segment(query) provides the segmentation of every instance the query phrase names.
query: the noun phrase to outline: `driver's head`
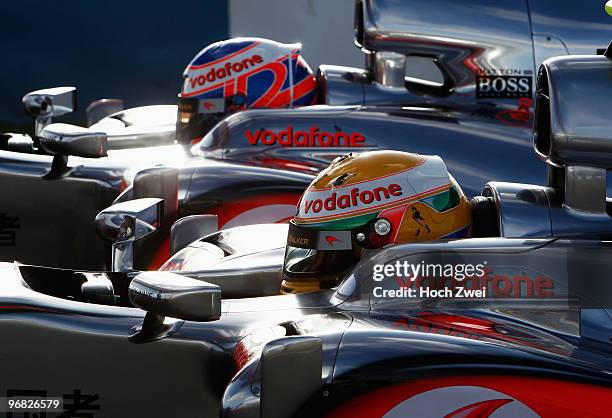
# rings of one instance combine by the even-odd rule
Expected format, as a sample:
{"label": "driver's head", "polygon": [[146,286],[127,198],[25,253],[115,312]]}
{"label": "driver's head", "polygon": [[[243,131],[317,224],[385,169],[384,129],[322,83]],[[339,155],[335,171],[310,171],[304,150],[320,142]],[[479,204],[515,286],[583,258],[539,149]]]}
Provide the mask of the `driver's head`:
{"label": "driver's head", "polygon": [[380,248],[386,244],[468,237],[471,221],[471,211],[464,193],[448,171],[442,159],[437,156],[426,156],[396,151],[373,151],[359,154],[349,154],[334,160],[330,166],[319,174],[308,187],[300,200],[297,214],[290,224],[283,270],[282,293],[292,293],[334,287],[344,272],[356,264],[364,248]]}
{"label": "driver's head", "polygon": [[300,55],[301,44],[284,44],[269,40],[257,38],[237,38],[214,43],[200,51],[186,68],[183,74],[184,82],[178,97],[177,139],[182,145],[199,141],[215,124],[229,114],[249,108],[287,108],[313,104],[315,96],[316,82],[311,69]]}

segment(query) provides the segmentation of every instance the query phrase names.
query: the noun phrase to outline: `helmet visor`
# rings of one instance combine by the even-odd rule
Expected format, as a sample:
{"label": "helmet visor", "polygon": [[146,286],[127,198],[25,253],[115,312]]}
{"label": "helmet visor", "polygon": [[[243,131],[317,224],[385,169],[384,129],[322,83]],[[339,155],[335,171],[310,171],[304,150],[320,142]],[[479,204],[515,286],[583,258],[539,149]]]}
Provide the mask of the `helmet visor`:
{"label": "helmet visor", "polygon": [[[178,100],[177,131],[177,141],[181,144],[188,144],[197,142],[205,136],[226,114],[224,103],[210,104],[213,100],[209,100],[202,103],[198,98],[186,98],[179,96]],[[205,103],[209,103],[208,107]]]}
{"label": "helmet visor", "polygon": [[296,281],[328,281],[336,279],[340,274],[357,263],[360,259],[361,247],[354,244],[351,231],[322,231],[297,225],[292,222],[290,224],[283,268],[284,279]]}

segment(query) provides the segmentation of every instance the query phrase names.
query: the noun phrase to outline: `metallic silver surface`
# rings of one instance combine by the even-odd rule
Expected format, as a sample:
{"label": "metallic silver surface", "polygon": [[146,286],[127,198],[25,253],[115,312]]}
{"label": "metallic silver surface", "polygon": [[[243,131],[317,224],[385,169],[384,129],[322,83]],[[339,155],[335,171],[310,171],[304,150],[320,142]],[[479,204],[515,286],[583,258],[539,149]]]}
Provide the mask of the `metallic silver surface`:
{"label": "metallic silver surface", "polygon": [[221,289],[216,285],[168,272],[146,272],[138,275],[131,281],[128,291],[130,301],[136,306],[158,315],[193,321],[209,321],[217,319],[221,316]]}
{"label": "metallic silver surface", "polygon": [[[372,278],[372,265],[404,259],[419,263],[425,257],[436,263],[460,260],[481,263],[484,259],[524,276],[526,269],[561,281],[568,277],[584,278],[583,269],[596,258],[603,261],[596,273],[609,269],[609,242],[586,241],[498,239],[473,239],[393,246],[372,253],[344,280],[355,280],[357,284],[344,303],[336,303],[328,291],[282,296],[225,301],[223,315],[218,321],[201,323],[185,322],[172,336],[150,344],[134,344],[125,337],[136,321],[141,323],[144,311],[130,307],[94,305],[46,294],[35,285],[70,278],[70,272],[37,267],[0,264],[2,298],[5,320],[1,322],[3,336],[16,343],[5,345],[5,368],[13,378],[1,388],[26,386],[33,379],[54,393],[60,393],[67,384],[78,385],[85,367],[96,376],[96,393],[111,394],[104,397],[103,411],[114,416],[142,416],[144,408],[146,416],[168,416],[174,414],[164,403],[151,407],[151,394],[175,394],[177,381],[183,382],[171,406],[182,405],[185,416],[198,415],[231,417],[260,416],[246,414],[246,409],[256,406],[253,412],[259,412],[261,396],[267,396],[265,389],[256,392],[262,347],[257,345],[279,338],[276,333],[266,340],[268,333],[259,329],[284,328],[288,334],[322,339],[322,367],[312,366],[312,383],[316,371],[326,384],[330,400],[344,388],[349,398],[359,387],[340,385],[353,382],[376,386],[376,382],[401,383],[444,370],[450,373],[467,364],[484,372],[498,373],[500,366],[540,373],[565,381],[569,374],[582,382],[608,382],[611,367],[601,348],[610,343],[610,312],[580,323],[564,313],[541,309],[529,311],[529,304],[518,301],[519,310],[507,305],[498,308],[464,311],[465,316],[490,322],[492,326],[481,330],[475,327],[450,334],[447,320],[439,326],[423,326],[419,312],[442,314],[442,319],[458,313],[427,301],[411,309],[404,297],[394,305],[373,300],[365,290],[377,284]],[[57,361],[49,363],[47,356],[39,356],[41,342]],[[284,344],[276,344],[270,353],[282,358]],[[292,368],[275,367],[272,371],[283,372],[290,377]],[[306,416],[321,416],[303,403]],[[111,357],[113,366],[91,359]],[[117,367],[131,371],[117,380]],[[130,392],[131,403],[114,394]],[[290,358],[302,368],[300,355]],[[397,287],[396,277],[388,281]],[[597,258],[588,257],[595,250]],[[456,359],[449,363],[441,359]]]}
{"label": "metallic silver surface", "polygon": [[580,211],[597,214],[604,214],[606,210],[606,170],[612,168],[612,134],[610,128],[610,106],[612,94],[612,82],[610,78],[612,63],[606,56],[576,56],[552,58],[544,62],[539,70],[534,135],[534,147],[537,154],[550,165],[549,172],[549,186],[564,189],[564,204],[576,211]]}
{"label": "metallic silver surface", "polygon": [[542,186],[515,183],[491,182],[486,185],[483,195],[487,197],[492,197],[496,205],[499,218],[499,229],[501,237],[510,238],[543,238],[552,236],[549,202],[547,196],[546,188]]}
{"label": "metallic silver surface", "polygon": [[107,116],[93,124],[91,128],[101,130],[106,133],[109,139],[109,148],[114,150],[172,144],[175,142],[177,106],[173,105],[150,105],[122,110]]}
{"label": "metallic silver surface", "polygon": [[102,119],[106,117],[116,113],[124,109],[124,104],[123,100],[119,99],[101,99],[93,102],[88,105],[86,110],[87,118],[87,126],[90,126],[98,122]]}
{"label": "metallic silver surface", "polygon": [[40,134],[40,146],[48,153],[54,155],[70,155],[89,158],[97,158],[107,156],[108,144],[107,137],[105,133],[73,125],[60,123],[54,123],[45,127]]}
{"label": "metallic silver surface", "polygon": [[120,203],[114,205],[100,212],[96,218],[96,226],[99,234],[105,239],[110,241],[119,242],[125,241],[131,239],[141,239],[154,232],[160,222],[162,209],[161,210],[162,199],[154,198],[143,198]]}
{"label": "metallic silver surface", "polygon": [[280,289],[282,268],[284,257],[288,226],[287,224],[262,224],[232,228],[212,234],[190,244],[172,256],[161,269],[219,285],[226,298],[239,297],[251,297],[277,295]]}
{"label": "metallic silver surface", "polygon": [[606,170],[602,168],[573,165],[565,167],[565,204],[571,208],[576,210],[593,213],[605,214],[606,210]]}
{"label": "metallic silver surface", "polygon": [[73,112],[76,108],[76,87],[57,87],[34,91],[27,94],[22,98],[22,104],[27,113],[36,118],[35,123],[35,135],[39,136],[44,127],[51,123],[53,117],[59,116]]}
{"label": "metallic silver surface", "polygon": [[533,34],[534,54],[536,64],[537,63],[541,63],[549,58],[558,56],[569,55],[570,53],[562,40],[555,36],[540,34]]}
{"label": "metallic silver surface", "polygon": [[218,230],[218,217],[215,215],[206,214],[204,215],[193,215],[181,218],[172,224],[170,240],[170,252],[171,256],[191,243],[201,238],[211,234]]}
{"label": "metallic silver surface", "polygon": [[377,234],[383,236],[388,234],[391,230],[391,225],[389,221],[385,219],[380,219],[375,222],[374,227],[375,230]]}
{"label": "metallic silver surface", "polygon": [[[135,171],[160,163],[181,166],[182,214],[200,214],[215,210],[222,214],[224,205],[245,195],[262,195],[260,185],[241,193],[257,177],[265,182],[267,195],[273,189],[285,193],[289,185],[297,195],[303,187],[297,180],[286,183],[289,174],[244,173],[255,166],[278,167],[315,174],[338,154],[369,149],[398,149],[425,154],[439,154],[468,195],[478,195],[488,180],[545,184],[545,166],[533,155],[531,133],[533,109],[530,99],[478,98],[476,92],[478,74],[520,72],[535,79],[538,63],[549,55],[564,53],[592,53],[608,44],[612,22],[601,11],[601,4],[595,0],[551,6],[548,1],[506,2],[499,0],[469,0],[460,3],[447,0],[416,1],[369,0],[356,2],[362,13],[357,25],[358,38],[367,51],[368,70],[323,66],[320,79],[322,103],[358,105],[353,108],[314,106],[299,109],[257,110],[241,112],[227,118],[214,135],[202,141],[202,148],[187,156],[177,145],[183,156],[170,163],[165,159],[170,151],[145,148],[157,141],[173,141],[176,106],[145,107],[126,110],[105,118],[98,125],[109,135],[110,148],[128,146],[139,146],[138,152],[110,151],[110,158],[91,161],[71,159],[72,171],[53,182],[39,179],[48,171],[49,157],[0,151],[0,182],[5,193],[5,213],[20,217],[21,228],[15,247],[4,247],[2,260],[20,259],[26,262],[59,266],[101,268],[103,248],[84,225],[128,186]],[[451,81],[446,96],[440,91],[425,90],[407,82],[405,88],[387,88],[373,81],[374,53],[378,51],[435,58],[442,67],[441,73]],[[293,147],[249,142],[245,131],[255,134],[267,130],[278,137],[289,128],[297,131],[342,132],[364,136],[363,147]],[[54,208],[50,219],[70,219],[72,224],[39,220],[31,202]],[[214,172],[210,169],[211,159],[224,159],[239,163]],[[60,244],[53,246],[40,242],[40,235],[55,238]],[[94,196],[86,202],[78,196]]]}
{"label": "metallic silver surface", "polygon": [[[422,2],[418,0],[392,1],[374,1],[362,0],[357,5],[362,17],[356,32],[357,42],[367,51],[390,51],[406,55],[414,55],[436,59],[449,82],[446,89],[446,102],[466,105],[476,99],[476,73],[500,74],[521,74],[525,71],[534,71],[531,31],[529,20],[529,11],[526,2],[485,1],[473,0],[464,3],[447,0]],[[491,99],[490,102],[505,103],[507,99]]]}
{"label": "metallic silver surface", "polygon": [[129,272],[134,270],[134,244],[132,240],[126,240],[128,241],[117,242],[113,243],[111,247],[111,271],[118,272]]}
{"label": "metallic silver surface", "polygon": [[114,288],[112,282],[108,277],[106,273],[84,272],[80,274],[85,281],[81,285],[81,292],[84,298],[92,303],[111,304],[115,304],[115,299]]}
{"label": "metallic silver surface", "polygon": [[178,206],[179,172],[178,168],[170,166],[161,166],[161,165],[141,170],[135,174],[133,181],[133,199],[152,198],[158,198],[163,200],[163,219],[167,224],[168,229],[178,214]]}
{"label": "metallic silver surface", "polygon": [[606,47],[610,40],[610,18],[603,10],[603,1],[595,0],[573,1],[565,1],[558,3],[554,3],[549,0],[528,0],[532,30],[535,35],[548,36],[557,39],[564,44],[570,54],[594,54],[599,50]]}
{"label": "metallic silver surface", "polygon": [[144,198],[124,202],[116,204],[100,212],[96,217],[95,221],[97,233],[104,239],[113,242],[112,267],[114,271],[132,271],[134,266],[134,242],[146,237],[157,230],[163,218],[163,200],[158,198]]}
{"label": "metallic silver surface", "polygon": [[317,71],[317,82],[321,91],[321,98],[324,104],[333,106],[342,105],[360,105],[364,104],[364,96],[363,87],[368,81],[368,73],[362,69],[332,65],[320,65]]}
{"label": "metallic silver surface", "polygon": [[609,76],[612,71],[612,61],[605,56],[583,56],[556,57],[544,62],[540,69],[538,77],[539,89],[537,100],[536,123],[534,133],[534,141],[536,152],[545,160],[557,165],[585,165],[612,169],[612,132],[610,128],[610,99],[612,95],[612,81]]}
{"label": "metallic silver surface", "polygon": [[557,196],[556,200],[550,210],[550,214],[553,236],[563,238],[591,238],[605,240],[612,240],[612,218],[607,212],[599,213],[591,213],[584,211],[576,210],[563,203],[561,196]]}
{"label": "metallic silver surface", "polygon": [[388,51],[379,51],[374,55],[375,64],[374,75],[375,81],[383,86],[387,87],[404,88],[405,84],[404,81],[406,60],[404,54]]}

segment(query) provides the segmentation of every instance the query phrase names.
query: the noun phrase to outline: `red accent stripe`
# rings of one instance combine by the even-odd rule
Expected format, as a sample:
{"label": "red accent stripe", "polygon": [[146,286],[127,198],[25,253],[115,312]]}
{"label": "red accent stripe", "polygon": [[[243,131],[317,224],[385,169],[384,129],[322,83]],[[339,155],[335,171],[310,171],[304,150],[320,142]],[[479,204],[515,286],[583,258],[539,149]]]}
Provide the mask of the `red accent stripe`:
{"label": "red accent stripe", "polygon": [[266,107],[275,97],[281,89],[285,79],[287,76],[287,68],[280,62],[273,62],[259,68],[258,71],[252,72],[255,74],[266,70],[274,72],[274,81],[264,94],[250,106],[251,108]]}
{"label": "red accent stripe", "polygon": [[158,248],[155,253],[153,257],[147,266],[147,270],[150,271],[158,270],[170,257],[170,237],[168,236]]}
{"label": "red accent stripe", "polygon": [[[296,84],[293,90],[294,94],[293,100],[295,101],[307,94],[311,92],[316,86],[316,82],[314,77],[308,77]],[[291,96],[288,88],[280,93],[268,104],[267,108],[277,108],[286,106],[291,105]]]}
{"label": "red accent stripe", "polygon": [[[219,220],[219,229],[222,229],[224,225],[237,216],[248,210],[263,206],[282,204],[296,205],[300,198],[300,194],[277,194],[273,195],[250,197],[231,202],[227,202],[207,212],[209,213],[217,215]],[[290,219],[282,219],[276,222],[279,223],[284,223]]]}
{"label": "red accent stripe", "polygon": [[406,204],[402,206],[398,206],[381,212],[378,216],[378,218],[384,218],[388,220],[392,225],[393,229],[391,238],[389,242],[396,242],[405,213],[408,207]]}
{"label": "red accent stripe", "polygon": [[230,97],[234,95],[235,93],[235,79],[229,79],[224,86],[224,97]]}
{"label": "red accent stripe", "polygon": [[534,377],[523,375],[457,375],[456,369],[448,368],[443,372],[450,373],[455,372],[453,376],[444,375],[439,377],[421,378],[417,375],[407,378],[407,382],[371,390],[353,397],[324,416],[328,418],[372,418],[381,417],[402,402],[416,395],[435,389],[456,386],[475,386],[495,390],[521,402],[541,417],[571,417],[592,418],[610,416],[610,401],[612,394],[612,388],[577,381]]}
{"label": "red accent stripe", "polygon": [[512,399],[495,399],[491,400],[487,400],[468,405],[450,413],[443,418],[487,418],[501,407],[513,401]]}

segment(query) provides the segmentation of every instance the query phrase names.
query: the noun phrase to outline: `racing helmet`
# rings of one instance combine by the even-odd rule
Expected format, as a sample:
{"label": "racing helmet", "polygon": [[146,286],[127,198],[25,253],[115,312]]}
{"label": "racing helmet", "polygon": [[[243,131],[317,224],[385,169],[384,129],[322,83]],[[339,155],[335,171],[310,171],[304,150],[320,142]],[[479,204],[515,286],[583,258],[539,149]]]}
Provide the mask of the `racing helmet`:
{"label": "racing helmet", "polygon": [[381,247],[387,244],[468,237],[471,223],[471,211],[467,198],[456,181],[448,172],[445,164],[440,157],[420,155],[397,151],[373,151],[357,154],[350,154],[337,158],[311,182],[299,201],[296,216],[290,222],[283,269],[282,293],[296,293],[334,287],[343,273],[358,262],[364,249]]}
{"label": "racing helmet", "polygon": [[219,121],[230,113],[250,108],[287,108],[313,104],[315,99],[316,81],[312,71],[300,54],[301,44],[284,44],[262,38],[236,38],[214,43],[201,50],[183,71],[183,85],[178,97],[177,140],[182,144],[196,143]]}

